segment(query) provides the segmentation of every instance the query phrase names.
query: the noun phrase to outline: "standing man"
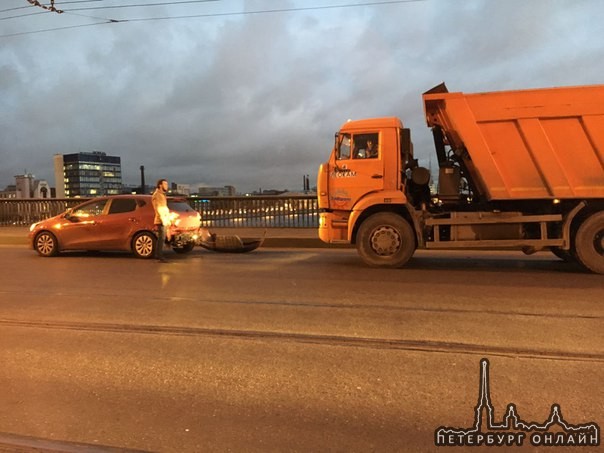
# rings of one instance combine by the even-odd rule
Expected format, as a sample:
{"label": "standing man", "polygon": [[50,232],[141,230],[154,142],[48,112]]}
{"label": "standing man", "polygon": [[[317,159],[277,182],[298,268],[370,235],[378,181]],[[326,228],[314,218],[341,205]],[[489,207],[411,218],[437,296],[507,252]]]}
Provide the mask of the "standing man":
{"label": "standing man", "polygon": [[157,241],[155,251],[155,257],[160,262],[167,262],[163,256],[163,247],[166,237],[166,230],[170,224],[168,207],[166,194],[168,190],[168,181],[165,179],[159,179],[156,185],[156,188],[152,196],[152,204],[155,212],[154,223],[158,230]]}

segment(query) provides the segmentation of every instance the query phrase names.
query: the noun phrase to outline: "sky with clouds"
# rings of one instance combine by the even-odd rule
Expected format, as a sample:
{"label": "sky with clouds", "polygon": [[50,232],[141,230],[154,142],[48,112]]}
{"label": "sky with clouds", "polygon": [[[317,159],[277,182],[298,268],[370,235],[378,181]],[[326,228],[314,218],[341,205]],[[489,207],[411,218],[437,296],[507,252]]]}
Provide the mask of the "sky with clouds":
{"label": "sky with clouds", "polygon": [[27,172],[54,185],[53,154],[98,151],[122,157],[123,183],[139,184],[141,164],[145,166],[147,184],[161,177],[195,187],[233,185],[241,192],[263,189],[302,190],[303,175],[309,175],[314,186],[318,165],[329,157],[335,131],[348,119],[395,115],[411,128],[416,155],[426,167],[433,152],[430,132],[424,122],[421,94],[444,80],[450,91],[470,92],[604,83],[604,0],[428,0],[386,1],[358,0],[213,0],[204,1],[162,0],[55,0],[55,7],[64,11],[61,15],[29,4],[27,0],[1,0],[0,5],[0,189],[14,182],[14,176]]}

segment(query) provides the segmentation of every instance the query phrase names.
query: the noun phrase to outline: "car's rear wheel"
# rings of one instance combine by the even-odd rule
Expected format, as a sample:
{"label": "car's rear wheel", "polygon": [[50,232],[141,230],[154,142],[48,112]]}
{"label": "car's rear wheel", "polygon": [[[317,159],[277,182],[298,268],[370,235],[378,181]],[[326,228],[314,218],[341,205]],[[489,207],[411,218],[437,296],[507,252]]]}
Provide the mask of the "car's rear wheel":
{"label": "car's rear wheel", "polygon": [[132,245],[132,249],[135,255],[139,258],[148,259],[153,257],[156,244],[156,237],[152,233],[148,232],[141,232],[134,237]]}
{"label": "car's rear wheel", "polygon": [[37,234],[34,240],[34,247],[38,254],[42,256],[47,257],[56,256],[58,253],[58,243],[56,238],[51,232],[44,231]]}
{"label": "car's rear wheel", "polygon": [[187,253],[191,252],[194,248],[195,247],[195,243],[194,242],[190,242],[178,247],[173,247],[174,252],[181,254]]}

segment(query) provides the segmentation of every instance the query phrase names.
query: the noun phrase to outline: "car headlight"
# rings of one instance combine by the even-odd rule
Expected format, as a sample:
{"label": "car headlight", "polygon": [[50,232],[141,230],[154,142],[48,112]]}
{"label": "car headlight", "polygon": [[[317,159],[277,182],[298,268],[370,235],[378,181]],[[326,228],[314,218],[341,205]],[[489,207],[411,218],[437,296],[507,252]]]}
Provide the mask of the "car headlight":
{"label": "car headlight", "polygon": [[29,229],[30,232],[34,231],[39,224],[39,222],[32,224]]}

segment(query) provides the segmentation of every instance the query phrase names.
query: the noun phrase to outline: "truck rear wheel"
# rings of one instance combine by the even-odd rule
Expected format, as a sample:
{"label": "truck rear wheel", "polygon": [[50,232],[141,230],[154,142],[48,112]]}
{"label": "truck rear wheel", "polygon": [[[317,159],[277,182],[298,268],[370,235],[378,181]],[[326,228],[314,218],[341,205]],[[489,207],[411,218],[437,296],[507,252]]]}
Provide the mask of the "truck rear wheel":
{"label": "truck rear wheel", "polygon": [[407,221],[397,214],[387,212],[375,214],[368,218],[361,224],[356,241],[358,253],[365,263],[373,267],[399,268],[405,265],[414,253],[416,246],[413,230]]}
{"label": "truck rear wheel", "polygon": [[589,270],[595,273],[604,274],[604,211],[590,215],[580,226],[577,231],[574,244],[576,257],[580,264]]}

